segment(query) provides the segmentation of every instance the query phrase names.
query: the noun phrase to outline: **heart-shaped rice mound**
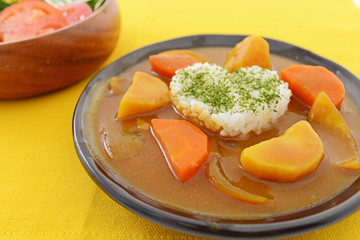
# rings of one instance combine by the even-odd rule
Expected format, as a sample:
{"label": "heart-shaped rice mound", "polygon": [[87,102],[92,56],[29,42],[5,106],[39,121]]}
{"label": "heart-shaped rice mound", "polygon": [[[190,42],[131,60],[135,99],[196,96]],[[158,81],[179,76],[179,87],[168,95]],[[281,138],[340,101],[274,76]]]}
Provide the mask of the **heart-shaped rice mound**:
{"label": "heart-shaped rice mound", "polygon": [[178,112],[196,123],[222,135],[228,137],[241,136],[245,136],[252,131],[259,133],[285,113],[291,96],[291,92],[288,88],[288,84],[280,79],[277,72],[255,66],[237,69],[232,74],[225,69],[215,64],[203,63],[197,63],[193,65],[177,71],[170,83],[170,93],[172,102]]}

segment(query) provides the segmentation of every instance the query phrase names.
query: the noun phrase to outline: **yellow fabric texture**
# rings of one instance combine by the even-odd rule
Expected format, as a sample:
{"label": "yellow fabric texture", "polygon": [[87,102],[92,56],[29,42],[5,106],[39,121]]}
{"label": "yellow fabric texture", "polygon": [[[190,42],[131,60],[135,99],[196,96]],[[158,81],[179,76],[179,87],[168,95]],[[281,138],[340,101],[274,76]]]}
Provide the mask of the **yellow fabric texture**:
{"label": "yellow fabric texture", "polygon": [[[138,216],[119,205],[104,193],[87,174],[76,155],[72,138],[72,116],[78,98],[91,76],[80,82],[60,91],[24,100],[0,101],[0,239],[150,239],[203,239],[160,226]],[[284,41],[300,46],[339,63],[359,77],[360,75],[360,9],[350,0],[305,0],[301,1],[287,0],[259,0],[255,1],[233,0],[224,1],[214,0],[138,0],[134,1],[118,0],[121,17],[121,34],[116,49],[103,65],[103,67],[125,54],[140,47],[160,41],[188,35],[209,33],[228,34],[256,34]],[[344,239],[360,240],[360,210],[356,213],[335,224],[311,233],[289,238],[287,240]]]}

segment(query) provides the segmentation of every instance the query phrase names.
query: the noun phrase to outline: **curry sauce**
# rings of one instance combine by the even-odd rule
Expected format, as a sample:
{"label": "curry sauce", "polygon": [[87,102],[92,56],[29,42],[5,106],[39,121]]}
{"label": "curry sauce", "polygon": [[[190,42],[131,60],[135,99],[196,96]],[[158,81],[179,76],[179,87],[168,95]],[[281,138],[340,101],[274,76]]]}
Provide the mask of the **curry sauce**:
{"label": "curry sauce", "polygon": [[[92,112],[92,123],[98,152],[119,175],[138,190],[151,198],[178,209],[213,216],[242,219],[256,218],[293,212],[321,203],[339,193],[356,180],[360,174],[359,171],[350,171],[342,168],[337,164],[352,156],[346,145],[329,130],[319,125],[311,124],[320,137],[325,147],[325,157],[316,171],[292,183],[280,183],[262,180],[250,175],[243,170],[239,161],[241,152],[247,147],[280,135],[293,124],[301,120],[305,120],[310,108],[295,97],[291,97],[287,112],[275,123],[260,134],[251,133],[245,138],[226,138],[205,129],[201,129],[208,135],[209,141],[210,156],[208,160],[192,178],[183,183],[177,180],[169,167],[164,155],[151,132],[150,123],[151,118],[178,119],[184,119],[174,109],[171,104],[148,114],[133,117],[118,121],[116,117],[121,99],[130,83],[135,72],[140,71],[152,74],[149,62],[144,60],[120,75],[123,82],[121,91],[113,92],[109,80],[96,91],[102,91]],[[209,181],[205,173],[205,169],[213,156],[221,156],[221,173],[225,176],[236,186],[247,191],[271,199],[265,204],[252,204],[237,200],[217,190]],[[360,137],[360,112],[349,96],[345,96],[341,111],[343,117],[356,139]],[[222,65],[230,48],[220,47],[208,47],[193,49],[215,63]],[[271,55],[271,61],[273,69],[278,71],[297,62],[280,56]],[[169,83],[169,79],[163,78],[164,82]]]}

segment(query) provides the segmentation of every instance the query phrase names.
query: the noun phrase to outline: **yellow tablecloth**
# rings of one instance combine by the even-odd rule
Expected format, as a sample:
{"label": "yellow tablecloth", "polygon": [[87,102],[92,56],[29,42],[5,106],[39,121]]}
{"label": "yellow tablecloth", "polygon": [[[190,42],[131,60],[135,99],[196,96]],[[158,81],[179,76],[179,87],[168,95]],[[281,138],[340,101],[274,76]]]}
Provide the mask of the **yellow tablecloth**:
{"label": "yellow tablecloth", "polygon": [[[0,239],[164,239],[203,239],[167,229],[144,219],[127,210],[107,196],[91,179],[83,168],[75,152],[72,137],[72,116],[78,97],[91,77],[60,91],[42,96],[23,100],[11,101],[0,101]],[[186,35],[210,33],[239,34],[256,34],[284,41],[303,47],[341,64],[360,77],[360,11],[351,0],[305,0],[301,1],[287,0],[256,0],[252,1],[236,0],[223,1],[215,0],[133,0],[118,0],[122,24],[121,34],[116,49],[103,66],[135,49],[155,42]],[[360,239],[360,211],[357,212],[344,220],[326,228],[300,236],[289,238],[287,240],[322,239]]]}

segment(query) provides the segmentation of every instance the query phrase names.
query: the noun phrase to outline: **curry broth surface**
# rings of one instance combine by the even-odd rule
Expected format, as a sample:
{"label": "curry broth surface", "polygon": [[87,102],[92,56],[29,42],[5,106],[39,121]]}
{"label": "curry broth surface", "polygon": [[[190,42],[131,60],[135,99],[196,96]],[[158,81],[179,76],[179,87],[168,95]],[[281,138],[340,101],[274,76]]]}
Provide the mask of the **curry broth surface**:
{"label": "curry broth surface", "polygon": [[[252,204],[233,199],[213,187],[206,177],[203,165],[195,176],[183,183],[177,180],[172,173],[156,141],[152,135],[150,129],[137,129],[139,119],[149,123],[151,118],[164,118],[181,119],[170,104],[150,114],[121,121],[115,119],[116,114],[123,94],[115,95],[104,85],[103,93],[99,98],[95,107],[93,123],[98,151],[102,154],[108,163],[120,176],[149,197],[174,207],[189,211],[215,216],[234,218],[255,218],[295,211],[323,201],[339,192],[354,181],[359,176],[359,172],[341,169],[336,163],[344,161],[344,157],[347,153],[346,146],[342,146],[342,141],[338,139],[321,126],[313,126],[320,136],[324,144],[325,150],[325,157],[316,171],[293,183],[278,183],[260,180],[253,177],[242,170],[239,161],[241,151],[246,147],[282,134],[289,127],[297,121],[305,119],[309,108],[293,97],[285,115],[278,120],[272,127],[259,135],[251,134],[249,138],[244,140],[233,138],[222,138],[203,129],[208,134],[210,142],[210,152],[220,153],[224,158],[222,166],[226,175],[240,186],[250,192],[254,192],[266,196],[270,196],[274,199],[266,204]],[[347,95],[342,106],[341,113],[357,140],[360,134],[359,111]],[[222,65],[230,48],[217,47],[193,49],[213,62]],[[145,60],[120,75],[126,80],[125,89],[130,84],[133,74],[137,71],[151,73],[149,61]],[[272,54],[271,61],[273,69],[278,71],[297,62]],[[169,84],[168,79],[163,80]]]}

